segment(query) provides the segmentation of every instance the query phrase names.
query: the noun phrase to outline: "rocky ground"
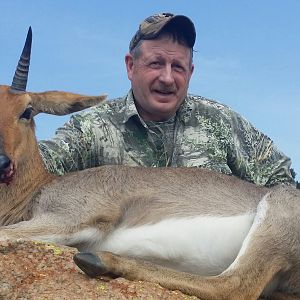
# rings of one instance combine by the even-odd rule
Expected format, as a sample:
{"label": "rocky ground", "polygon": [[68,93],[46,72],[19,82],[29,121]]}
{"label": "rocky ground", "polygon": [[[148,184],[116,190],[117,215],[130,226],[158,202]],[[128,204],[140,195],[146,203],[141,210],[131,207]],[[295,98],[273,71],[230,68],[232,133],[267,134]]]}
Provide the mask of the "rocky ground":
{"label": "rocky ground", "polygon": [[7,299],[11,300],[16,299],[32,299],[36,300],[55,299],[70,299],[74,300],[79,299],[140,299],[151,300],[162,299],[179,300],[183,299],[188,300],[197,299],[196,297],[192,297],[185,295],[178,291],[170,291],[156,284],[144,282],[134,282],[121,278],[108,281],[103,279],[93,279],[89,278],[79,270],[73,262],[73,256],[76,250],[68,247],[59,247],[55,245],[33,242],[21,241],[23,242],[0,242],[0,299]]}

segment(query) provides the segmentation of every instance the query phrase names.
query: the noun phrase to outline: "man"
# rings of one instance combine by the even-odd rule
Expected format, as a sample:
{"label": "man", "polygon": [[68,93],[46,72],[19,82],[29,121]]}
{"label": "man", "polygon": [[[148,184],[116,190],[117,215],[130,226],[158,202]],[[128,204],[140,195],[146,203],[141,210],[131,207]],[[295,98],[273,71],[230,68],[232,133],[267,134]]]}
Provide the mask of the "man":
{"label": "man", "polygon": [[47,166],[50,171],[59,174],[106,164],[123,164],[135,166],[162,167],[166,166],[173,167],[204,167],[228,174],[232,174],[260,185],[272,185],[282,182],[293,182],[290,167],[290,159],[276,149],[272,141],[239,115],[226,106],[199,96],[188,95],[187,91],[194,68],[193,61],[193,48],[196,36],[195,27],[191,20],[185,16],[164,13],[149,17],[141,23],[138,30],[130,42],[129,51],[125,58],[128,77],[131,82],[131,89],[125,97],[114,100],[72,117],[70,121],[57,131],[56,135],[52,140],[40,142],[41,153]]}

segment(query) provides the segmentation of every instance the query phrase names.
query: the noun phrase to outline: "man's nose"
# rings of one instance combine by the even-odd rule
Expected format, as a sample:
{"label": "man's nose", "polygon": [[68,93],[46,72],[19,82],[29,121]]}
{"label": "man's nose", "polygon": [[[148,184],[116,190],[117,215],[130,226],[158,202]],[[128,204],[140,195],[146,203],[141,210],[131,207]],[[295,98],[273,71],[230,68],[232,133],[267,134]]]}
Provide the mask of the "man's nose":
{"label": "man's nose", "polygon": [[160,77],[160,81],[167,85],[170,85],[174,83],[174,79],[172,71],[172,69],[171,65],[167,65],[162,68],[161,70]]}

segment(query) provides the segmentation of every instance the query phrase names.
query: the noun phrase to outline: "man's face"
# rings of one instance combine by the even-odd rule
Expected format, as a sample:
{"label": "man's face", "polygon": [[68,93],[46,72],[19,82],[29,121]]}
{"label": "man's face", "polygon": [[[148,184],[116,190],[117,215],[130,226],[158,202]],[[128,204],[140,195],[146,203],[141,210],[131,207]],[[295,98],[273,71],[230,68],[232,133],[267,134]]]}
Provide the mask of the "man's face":
{"label": "man's face", "polygon": [[186,96],[189,83],[194,67],[191,63],[191,50],[185,46],[173,41],[171,37],[163,36],[154,40],[147,40],[143,41],[140,47],[141,53],[137,58],[133,58],[131,54],[127,54],[125,59],[128,77],[131,82],[132,88],[136,103],[137,108],[140,115],[144,120],[161,121],[166,120],[174,115]]}

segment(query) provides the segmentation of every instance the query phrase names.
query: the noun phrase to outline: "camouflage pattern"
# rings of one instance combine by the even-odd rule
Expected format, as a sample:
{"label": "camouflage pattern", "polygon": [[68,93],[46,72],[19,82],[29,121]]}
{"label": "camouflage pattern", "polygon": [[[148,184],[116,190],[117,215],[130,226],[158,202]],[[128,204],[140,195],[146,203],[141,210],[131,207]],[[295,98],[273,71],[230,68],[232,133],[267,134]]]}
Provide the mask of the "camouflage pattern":
{"label": "camouflage pattern", "polygon": [[130,51],[136,47],[140,40],[147,40],[156,38],[162,31],[168,25],[172,25],[172,30],[180,32],[184,35],[189,47],[189,48],[193,48],[195,42],[196,36],[196,31],[193,23],[188,17],[181,15],[175,15],[171,13],[162,13],[156,14],[151,16],[147,18],[139,25],[139,29],[133,37],[130,42],[129,49]]}
{"label": "camouflage pattern", "polygon": [[70,121],[60,128],[53,139],[40,142],[40,151],[48,170],[61,175],[67,172],[108,164],[122,164],[134,166],[161,167],[203,167],[229,174],[233,174],[259,185],[265,185],[269,186],[281,182],[293,182],[290,169],[291,160],[278,150],[270,139],[256,129],[246,120],[226,106],[200,96],[188,95],[176,115],[171,119],[165,122],[145,122],[138,116],[131,90],[126,97],[109,101],[85,111],[71,117]]}

